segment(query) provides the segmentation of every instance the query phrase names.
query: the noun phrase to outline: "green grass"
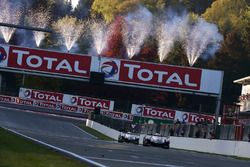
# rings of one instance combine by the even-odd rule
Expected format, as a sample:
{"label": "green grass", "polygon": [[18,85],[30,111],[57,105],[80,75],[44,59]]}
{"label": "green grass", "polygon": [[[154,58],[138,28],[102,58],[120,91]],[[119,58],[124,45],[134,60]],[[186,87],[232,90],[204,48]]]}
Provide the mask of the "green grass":
{"label": "green grass", "polygon": [[44,147],[38,144],[34,143],[16,135],[9,132],[1,128],[0,129],[0,167],[86,167],[87,165],[82,162],[78,161],[79,160],[72,159],[61,154]]}
{"label": "green grass", "polygon": [[89,133],[101,140],[112,141],[113,141],[115,140],[99,132],[94,129],[91,128],[84,125],[76,125],[78,126],[88,133]]}

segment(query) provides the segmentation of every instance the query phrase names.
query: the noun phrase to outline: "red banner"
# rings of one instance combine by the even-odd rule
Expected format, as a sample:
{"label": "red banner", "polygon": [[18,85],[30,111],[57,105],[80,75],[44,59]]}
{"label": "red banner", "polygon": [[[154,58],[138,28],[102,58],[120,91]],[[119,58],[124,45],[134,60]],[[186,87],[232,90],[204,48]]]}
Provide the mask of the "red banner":
{"label": "red banner", "polygon": [[0,95],[0,102],[11,103],[16,103],[16,97],[7,96],[3,95]]}
{"label": "red banner", "polygon": [[33,100],[25,99],[18,98],[18,99],[17,103],[21,105],[26,105],[33,106],[34,102]]}
{"label": "red banner", "polygon": [[195,123],[202,122],[206,121],[212,123],[214,122],[215,117],[211,115],[198,114],[194,113],[189,113],[188,122],[191,123]]}
{"label": "red banner", "polygon": [[78,111],[78,107],[76,106],[71,106],[62,104],[61,106],[60,104],[60,109],[64,111],[73,112],[77,112]]}
{"label": "red banner", "polygon": [[148,88],[161,89],[178,89],[188,91],[204,92],[205,93],[219,94],[220,92],[222,82],[223,74],[221,71],[210,70],[194,68],[169,65],[135,61],[129,60],[124,60],[105,58],[101,58],[100,67],[100,72],[105,73],[105,81],[116,82],[120,84],[128,86],[135,86]]}
{"label": "red banner", "polygon": [[108,100],[98,99],[94,98],[84,97],[79,96],[78,98],[77,105],[79,106],[83,106],[91,108],[99,107],[103,109],[109,109],[110,103],[110,101]]}
{"label": "red banner", "polygon": [[175,110],[160,108],[152,107],[148,106],[144,106],[146,107],[143,107],[143,116],[148,117],[162,119],[169,119],[173,120],[175,117]]}
{"label": "red banner", "polygon": [[63,103],[68,105],[81,106],[89,109],[93,109],[97,107],[100,107],[102,109],[109,110],[113,110],[114,106],[114,101],[107,100],[103,99],[94,98],[81,96],[77,96],[64,94],[64,98]]}
{"label": "red banner", "polygon": [[34,106],[43,108],[47,108],[56,109],[57,107],[57,105],[56,104],[52,102],[38,101],[34,101]]}
{"label": "red banner", "polygon": [[52,74],[57,74],[74,76],[81,77],[87,77],[87,79],[90,75],[91,57],[92,56],[82,55],[76,55],[65,53],[56,52],[37,49],[24,48],[13,46],[9,46],[8,59],[8,67],[16,69],[32,71],[41,72]]}
{"label": "red banner", "polygon": [[199,90],[200,88],[201,74],[201,69],[195,69],[183,67],[170,66],[150,63],[136,62],[128,61],[122,60],[124,61],[121,61],[120,81],[123,81],[133,83],[138,83],[153,86],[169,87],[195,90]]}
{"label": "red banner", "polygon": [[153,107],[149,106],[143,105],[132,104],[131,113],[132,115],[142,117],[151,118],[162,119],[175,120],[175,121],[179,120],[180,122],[191,123],[191,124],[201,122],[206,121],[211,123],[214,122],[215,116],[211,115],[202,114],[192,113],[174,110],[170,109]]}
{"label": "red banner", "polygon": [[65,96],[61,93],[52,92],[37,90],[32,89],[20,88],[19,93],[19,97],[24,98],[37,100],[46,101],[61,103],[63,102],[63,96]]}
{"label": "red banner", "polygon": [[88,108],[78,106],[78,108],[77,112],[82,113],[88,113],[92,111],[93,110],[86,109]]}
{"label": "red banner", "polygon": [[3,55],[0,61],[0,67],[3,67],[3,70],[9,70],[18,72],[29,71],[39,75],[47,75],[59,77],[72,77],[77,77],[85,79],[90,77],[90,71],[97,72],[101,72],[105,73],[105,79],[106,83],[118,84],[119,85],[143,87],[149,89],[177,89],[187,91],[192,91],[219,95],[222,88],[221,86],[223,81],[223,72],[219,71],[186,67],[176,66],[161,64],[141,62],[129,60],[123,60],[92,56],[71,54],[37,49],[24,48],[15,46],[4,45],[0,45],[0,50]]}
{"label": "red banner", "polygon": [[129,121],[133,121],[133,116],[131,114],[127,113],[120,112],[110,111],[102,111],[101,114],[112,118],[115,119],[117,119]]}

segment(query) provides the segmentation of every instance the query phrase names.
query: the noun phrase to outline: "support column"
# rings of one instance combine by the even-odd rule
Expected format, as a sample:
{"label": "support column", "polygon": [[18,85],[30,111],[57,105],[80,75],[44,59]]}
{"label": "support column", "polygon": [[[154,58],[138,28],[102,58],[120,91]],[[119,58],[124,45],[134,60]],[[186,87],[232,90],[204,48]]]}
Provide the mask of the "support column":
{"label": "support column", "polygon": [[216,129],[218,124],[218,120],[220,108],[221,102],[222,92],[223,82],[224,72],[222,72],[222,77],[220,85],[220,91],[218,96],[216,100],[217,106],[216,104],[215,118],[215,122],[214,126],[215,125],[214,129],[215,131],[215,135],[217,131]]}

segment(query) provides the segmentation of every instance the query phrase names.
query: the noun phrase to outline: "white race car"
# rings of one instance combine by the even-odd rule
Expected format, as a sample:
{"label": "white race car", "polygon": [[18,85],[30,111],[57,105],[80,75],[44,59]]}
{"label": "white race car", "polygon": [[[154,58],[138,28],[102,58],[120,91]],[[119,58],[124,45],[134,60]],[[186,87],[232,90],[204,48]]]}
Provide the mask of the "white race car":
{"label": "white race car", "polygon": [[150,146],[150,145],[154,146],[158,146],[169,149],[170,145],[170,141],[169,137],[166,137],[159,134],[156,134],[152,135],[146,135],[143,139],[143,146]]}
{"label": "white race car", "polygon": [[118,138],[118,142],[122,142],[120,143],[125,142],[130,143],[139,144],[139,141],[140,135],[135,133],[127,132],[121,132]]}

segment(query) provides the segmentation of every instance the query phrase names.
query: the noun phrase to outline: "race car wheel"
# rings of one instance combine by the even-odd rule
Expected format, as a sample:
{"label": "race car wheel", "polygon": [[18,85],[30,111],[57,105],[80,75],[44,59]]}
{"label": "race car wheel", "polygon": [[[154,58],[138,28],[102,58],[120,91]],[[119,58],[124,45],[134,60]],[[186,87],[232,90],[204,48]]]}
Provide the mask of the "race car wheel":
{"label": "race car wheel", "polygon": [[121,136],[118,137],[118,142],[121,143],[125,142],[124,141],[123,137]]}
{"label": "race car wheel", "polygon": [[137,140],[136,141],[135,139],[134,144],[136,144],[138,145],[139,143],[139,139]]}
{"label": "race car wheel", "polygon": [[143,140],[143,146],[148,146],[149,144],[148,140],[144,139]]}
{"label": "race car wheel", "polygon": [[163,146],[163,148],[167,149],[171,148],[169,146],[169,143],[165,143]]}

